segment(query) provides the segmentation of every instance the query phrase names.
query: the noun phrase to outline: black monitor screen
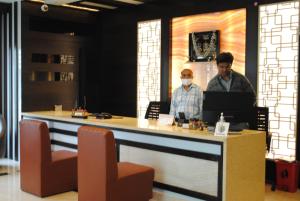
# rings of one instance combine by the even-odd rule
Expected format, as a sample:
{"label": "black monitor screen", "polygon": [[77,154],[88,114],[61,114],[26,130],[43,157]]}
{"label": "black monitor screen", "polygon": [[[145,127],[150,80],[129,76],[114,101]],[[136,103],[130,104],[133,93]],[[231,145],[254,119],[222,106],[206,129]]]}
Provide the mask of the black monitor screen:
{"label": "black monitor screen", "polygon": [[253,113],[254,105],[255,101],[252,93],[240,92],[223,92],[205,91],[203,98],[203,121],[208,123],[210,125],[214,125],[219,119],[221,113],[223,112],[224,117],[227,122],[233,122],[237,123],[242,122],[251,122],[253,117]]}

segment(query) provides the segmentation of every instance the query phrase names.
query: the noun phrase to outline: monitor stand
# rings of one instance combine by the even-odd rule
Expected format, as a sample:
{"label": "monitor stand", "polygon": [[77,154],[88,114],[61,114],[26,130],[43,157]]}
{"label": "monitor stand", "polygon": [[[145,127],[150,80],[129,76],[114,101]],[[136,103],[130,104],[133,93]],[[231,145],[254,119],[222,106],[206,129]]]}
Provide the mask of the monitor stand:
{"label": "monitor stand", "polygon": [[229,131],[241,131],[245,129],[249,129],[249,126],[247,122],[241,122],[237,123],[235,122],[231,122],[230,124]]}

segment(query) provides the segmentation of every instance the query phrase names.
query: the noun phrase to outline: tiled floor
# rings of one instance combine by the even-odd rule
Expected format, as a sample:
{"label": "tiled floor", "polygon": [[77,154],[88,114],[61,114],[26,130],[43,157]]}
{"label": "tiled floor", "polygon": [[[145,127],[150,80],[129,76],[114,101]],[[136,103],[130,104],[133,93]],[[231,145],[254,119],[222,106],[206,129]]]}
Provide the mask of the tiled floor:
{"label": "tiled floor", "polygon": [[[20,190],[19,183],[19,177],[18,164],[8,161],[4,160],[0,160],[0,174],[4,172],[8,172],[9,174],[4,176],[0,176],[0,201],[58,201],[77,201],[77,192],[69,192],[49,197],[42,199],[29,194],[25,193]],[[266,186],[266,192],[265,201],[300,201],[300,190],[296,193],[291,193],[279,191],[271,191],[270,186]],[[154,198],[150,201],[159,201],[163,200],[174,201],[178,200],[161,198],[161,195],[158,193],[154,193]],[[181,199],[177,201],[182,201],[185,199]],[[190,201],[189,199],[185,201]]]}
{"label": "tiled floor", "polygon": [[271,191],[271,187],[270,186],[266,186],[266,190],[265,201],[300,201],[300,192],[299,188],[298,191],[296,193],[292,193],[280,191],[276,190],[277,191]]}

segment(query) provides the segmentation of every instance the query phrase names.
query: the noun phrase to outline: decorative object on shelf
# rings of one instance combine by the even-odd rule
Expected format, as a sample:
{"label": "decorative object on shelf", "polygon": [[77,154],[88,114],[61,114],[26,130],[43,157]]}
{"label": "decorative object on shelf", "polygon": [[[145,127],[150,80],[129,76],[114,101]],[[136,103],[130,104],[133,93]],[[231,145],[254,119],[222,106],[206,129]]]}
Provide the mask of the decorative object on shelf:
{"label": "decorative object on shelf", "polygon": [[29,76],[29,80],[33,82],[37,81],[42,82],[65,82],[74,81],[74,72],[60,72],[42,71],[32,71],[30,75]]}
{"label": "decorative object on shelf", "polygon": [[63,54],[58,56],[60,56],[60,64],[74,64],[75,62],[75,56],[71,55],[67,55]]}
{"label": "decorative object on shelf", "polygon": [[60,76],[60,80],[58,81],[66,81],[64,82],[69,81],[73,81],[74,77],[74,73],[72,72],[59,72]]}
{"label": "decorative object on shelf", "polygon": [[74,55],[66,54],[54,54],[36,53],[32,53],[32,56],[31,61],[34,63],[40,63],[57,64],[75,64],[75,57]]}
{"label": "decorative object on shelf", "polygon": [[62,105],[61,104],[59,105],[54,105],[54,111],[57,112],[62,112]]}
{"label": "decorative object on shelf", "polygon": [[213,31],[203,32],[193,32],[189,34],[189,61],[193,62],[202,61],[210,61],[215,59],[220,50],[219,46],[219,33],[218,29]]}

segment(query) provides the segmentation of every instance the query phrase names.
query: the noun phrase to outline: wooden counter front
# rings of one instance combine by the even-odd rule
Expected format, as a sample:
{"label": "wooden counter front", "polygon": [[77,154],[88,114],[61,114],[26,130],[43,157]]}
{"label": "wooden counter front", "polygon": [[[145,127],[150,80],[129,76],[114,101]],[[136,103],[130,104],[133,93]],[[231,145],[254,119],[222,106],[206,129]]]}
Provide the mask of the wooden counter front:
{"label": "wooden counter front", "polygon": [[159,195],[159,200],[178,201],[189,200],[209,200],[244,201],[264,201],[265,155],[265,133],[258,131],[245,130],[237,134],[226,136],[228,137],[215,136],[211,133],[206,131],[184,129],[174,126],[164,126],[158,125],[156,120],[149,120],[126,117],[114,117],[111,119],[97,119],[93,117],[86,119],[77,119],[71,118],[71,112],[62,112],[46,111],[44,112],[31,112],[22,114],[23,119],[35,119],[47,122],[50,131],[52,146],[52,150],[67,149],[77,151],[77,129],[82,125],[88,125],[107,128],[112,130],[116,139],[119,160],[132,162],[152,166],[155,170],[155,193]]}

